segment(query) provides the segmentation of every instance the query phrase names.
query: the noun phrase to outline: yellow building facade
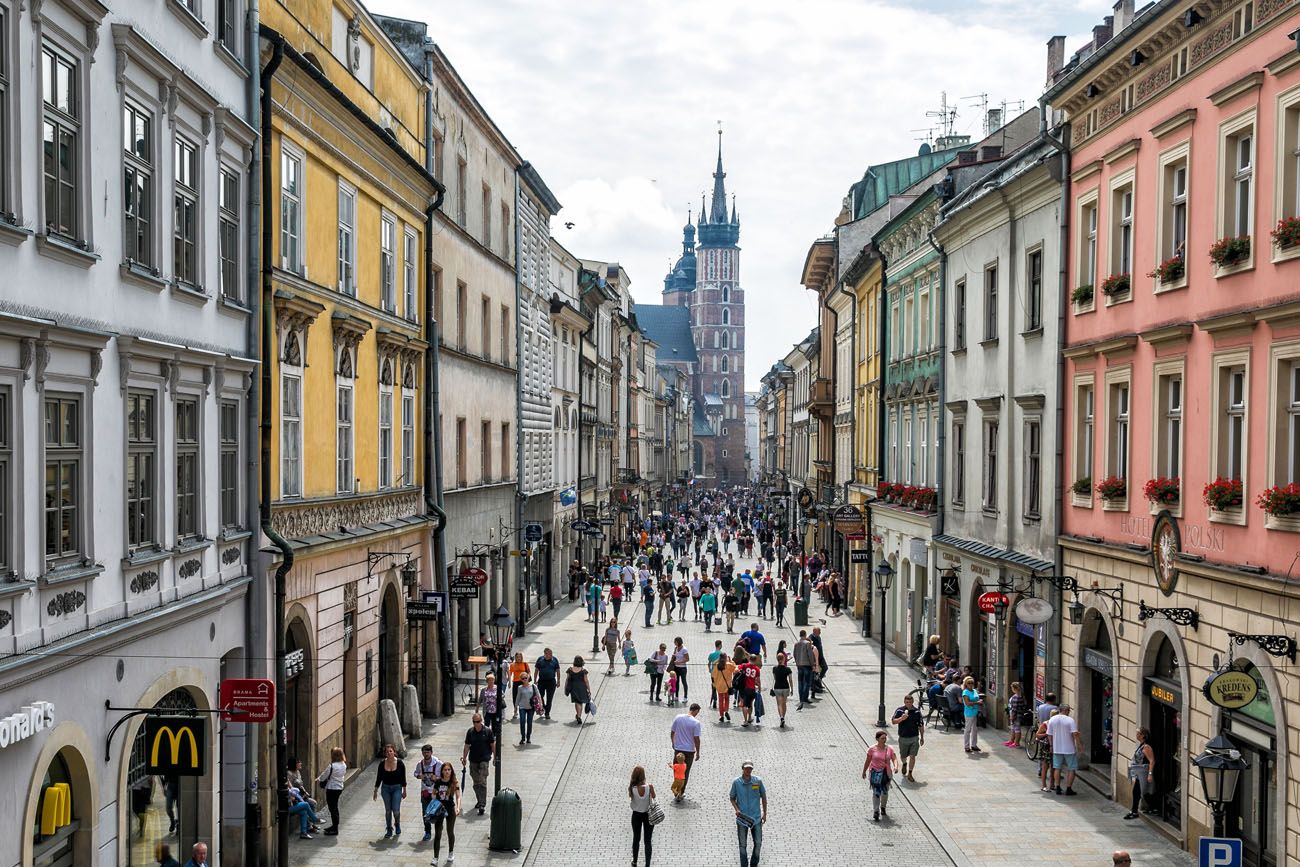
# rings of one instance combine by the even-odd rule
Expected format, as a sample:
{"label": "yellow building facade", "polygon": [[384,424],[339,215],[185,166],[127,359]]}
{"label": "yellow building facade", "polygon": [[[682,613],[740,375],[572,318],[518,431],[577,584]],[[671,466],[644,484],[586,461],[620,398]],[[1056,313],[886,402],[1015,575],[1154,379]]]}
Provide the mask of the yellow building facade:
{"label": "yellow building facade", "polygon": [[406,600],[434,587],[431,524],[424,488],[427,223],[443,188],[425,167],[426,85],[363,7],[347,0],[286,0],[261,5],[263,70],[269,70],[270,114],[261,121],[270,145],[263,216],[269,223],[270,246],[265,250],[263,293],[269,293],[270,369],[269,409],[273,432],[270,452],[271,524],[294,558],[286,580],[285,632],[290,661],[287,712],[289,752],[304,761],[303,775],[319,773],[333,747],[343,747],[351,766],[363,767],[380,749],[381,703],[391,699],[398,716],[415,702],[430,704],[437,692],[436,626],[406,624]]}
{"label": "yellow building facade", "polygon": [[[856,421],[853,449],[853,480],[848,489],[849,502],[868,513],[867,503],[875,497],[880,477],[879,459],[880,335],[879,306],[883,271],[881,259],[868,247],[858,255],[846,271],[844,280],[856,298],[856,375],[853,399],[853,411]],[[870,568],[853,569],[854,589],[851,596],[857,615],[861,616],[869,601]]]}

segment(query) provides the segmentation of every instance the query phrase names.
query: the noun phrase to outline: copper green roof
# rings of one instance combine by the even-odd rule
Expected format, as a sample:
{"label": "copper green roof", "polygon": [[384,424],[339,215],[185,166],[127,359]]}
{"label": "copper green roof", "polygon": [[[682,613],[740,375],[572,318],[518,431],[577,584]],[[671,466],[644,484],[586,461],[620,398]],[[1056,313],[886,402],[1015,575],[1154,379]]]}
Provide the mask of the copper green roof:
{"label": "copper green roof", "polygon": [[900,194],[954,160],[960,151],[970,147],[964,146],[935,152],[923,147],[923,152],[915,156],[869,167],[864,174],[862,179],[850,188],[854,219],[860,219],[884,206],[892,196]]}

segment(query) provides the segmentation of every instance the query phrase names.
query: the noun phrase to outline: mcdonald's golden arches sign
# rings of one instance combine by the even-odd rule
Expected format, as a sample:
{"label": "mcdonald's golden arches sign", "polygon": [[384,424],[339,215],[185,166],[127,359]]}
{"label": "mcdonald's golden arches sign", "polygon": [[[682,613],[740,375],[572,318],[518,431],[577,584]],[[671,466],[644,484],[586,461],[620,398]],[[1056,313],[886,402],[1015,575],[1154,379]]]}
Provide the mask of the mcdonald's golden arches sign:
{"label": "mcdonald's golden arches sign", "polygon": [[206,718],[185,716],[177,717],[151,717],[146,718],[145,724],[146,744],[146,773],[167,776],[203,776],[206,772]]}

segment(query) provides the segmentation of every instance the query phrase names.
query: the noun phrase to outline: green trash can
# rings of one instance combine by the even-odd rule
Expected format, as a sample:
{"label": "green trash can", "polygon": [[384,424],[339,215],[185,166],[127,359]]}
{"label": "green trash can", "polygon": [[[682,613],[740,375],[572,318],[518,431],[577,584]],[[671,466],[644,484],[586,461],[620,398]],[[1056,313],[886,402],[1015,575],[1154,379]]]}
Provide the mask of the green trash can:
{"label": "green trash can", "polygon": [[808,614],[809,604],[807,600],[800,599],[796,599],[794,603],[794,626],[807,626],[809,621]]}
{"label": "green trash can", "polygon": [[503,787],[493,798],[491,805],[489,849],[493,851],[509,851],[518,852],[521,846],[522,805],[521,798],[515,790]]}

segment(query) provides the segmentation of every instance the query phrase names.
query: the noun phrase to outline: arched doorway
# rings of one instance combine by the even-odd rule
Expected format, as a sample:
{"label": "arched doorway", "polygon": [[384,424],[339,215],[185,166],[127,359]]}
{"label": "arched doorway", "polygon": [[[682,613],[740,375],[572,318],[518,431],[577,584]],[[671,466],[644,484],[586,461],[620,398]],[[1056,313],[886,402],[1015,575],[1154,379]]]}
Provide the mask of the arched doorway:
{"label": "arched doorway", "polygon": [[1182,816],[1183,782],[1186,770],[1183,723],[1184,709],[1181,663],[1176,647],[1167,635],[1160,633],[1155,636],[1148,646],[1145,656],[1143,687],[1146,725],[1150,732],[1150,743],[1157,759],[1155,767],[1154,792],[1149,798],[1149,807],[1157,818],[1181,830]]}
{"label": "arched doorway", "polygon": [[1080,634],[1082,665],[1078,672],[1078,714],[1087,762],[1092,769],[1110,779],[1110,770],[1113,764],[1114,736],[1114,679],[1113,640],[1108,626],[1097,609],[1091,607],[1085,614]]}
{"label": "arched doorway", "polygon": [[970,627],[969,646],[971,650],[969,658],[960,660],[962,665],[970,665],[978,686],[983,691],[990,682],[991,667],[993,660],[993,645],[990,628],[990,616],[980,610],[978,600],[985,591],[985,586],[981,581],[974,581],[969,596]]}
{"label": "arched doorway", "polygon": [[63,747],[51,758],[36,786],[34,820],[31,829],[31,867],[73,867],[94,862],[93,843],[91,831],[90,782],[84,758],[74,747]]}
{"label": "arched doorway", "polygon": [[314,767],[313,761],[315,757],[313,738],[314,726],[314,678],[315,664],[306,622],[296,617],[288,625],[286,637],[286,656],[294,655],[301,650],[302,658],[298,672],[287,680],[287,699],[285,707],[286,723],[286,741],[290,755],[303,759],[305,765]]}
{"label": "arched doorway", "polygon": [[[175,857],[186,852],[198,841],[208,842],[206,831],[213,826],[207,819],[211,810],[211,786],[214,770],[210,761],[205,776],[156,777],[148,772],[149,745],[145,725],[139,725],[128,758],[125,795],[129,810],[127,818],[127,863],[133,867],[157,864],[159,846],[166,843]],[[166,693],[153,706],[167,715],[180,715],[205,707],[207,701],[189,687],[179,687]],[[198,719],[206,726],[208,714],[201,714]],[[209,746],[213,739],[209,725]]]}
{"label": "arched doorway", "polygon": [[401,706],[400,685],[401,633],[400,605],[395,588],[390,584],[384,591],[380,612],[379,631],[379,700],[391,699],[396,703],[399,711]]}
{"label": "arched doorway", "polygon": [[1280,862],[1283,853],[1279,801],[1284,799],[1278,780],[1279,765],[1276,710],[1263,672],[1249,659],[1239,657],[1231,664],[1234,669],[1251,674],[1258,689],[1255,699],[1243,708],[1223,711],[1222,729],[1250,764],[1239,780],[1234,800],[1227,808],[1226,835],[1243,840],[1243,864],[1247,867],[1272,867]]}

